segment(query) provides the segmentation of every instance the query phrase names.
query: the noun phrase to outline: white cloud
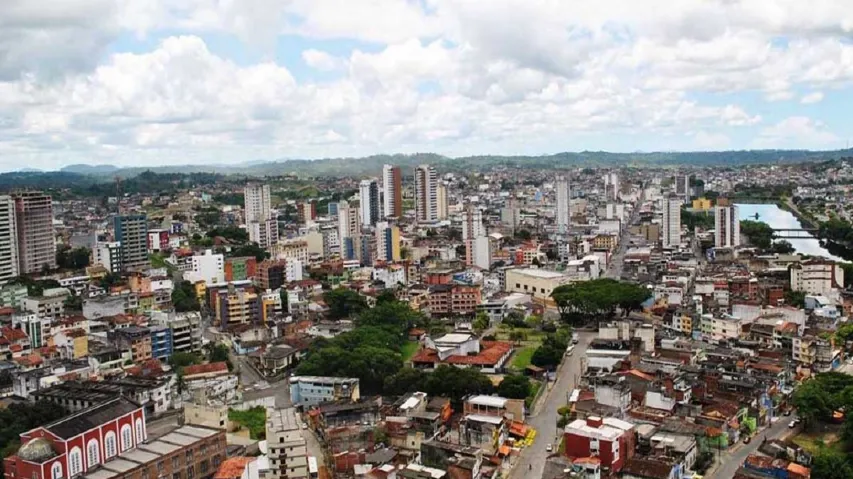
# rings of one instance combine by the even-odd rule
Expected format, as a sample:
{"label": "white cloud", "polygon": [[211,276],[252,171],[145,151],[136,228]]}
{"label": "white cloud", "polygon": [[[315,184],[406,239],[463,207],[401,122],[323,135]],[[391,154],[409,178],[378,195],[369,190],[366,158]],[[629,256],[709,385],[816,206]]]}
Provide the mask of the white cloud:
{"label": "white cloud", "polygon": [[825,126],[821,121],[817,121],[807,117],[799,116],[792,116],[761,130],[759,137],[754,142],[754,146],[758,148],[830,148],[832,144],[840,139]]}
{"label": "white cloud", "polygon": [[341,59],[329,54],[326,52],[314,49],[309,49],[302,52],[302,59],[308,66],[317,70],[327,72],[337,70],[344,67],[346,63]]}
{"label": "white cloud", "polygon": [[823,92],[817,91],[805,95],[801,98],[800,103],[805,104],[811,104],[818,103],[822,101],[824,97]]}

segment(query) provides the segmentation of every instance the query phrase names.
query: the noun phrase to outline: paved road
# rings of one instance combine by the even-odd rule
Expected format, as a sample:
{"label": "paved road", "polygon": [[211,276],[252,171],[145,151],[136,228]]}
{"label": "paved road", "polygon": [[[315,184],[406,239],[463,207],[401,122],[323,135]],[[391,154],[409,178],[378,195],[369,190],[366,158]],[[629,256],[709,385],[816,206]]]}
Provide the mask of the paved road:
{"label": "paved road", "polygon": [[724,452],[719,456],[719,460],[716,461],[717,465],[705,477],[708,479],[728,479],[734,477],[737,470],[743,463],[747,456],[756,452],[765,438],[770,439],[779,439],[792,432],[788,427],[791,417],[781,416],[771,427],[760,432],[755,436],[749,444],[743,444],[742,442],[737,445],[733,446],[733,450]]}
{"label": "paved road", "polygon": [[627,250],[630,236],[628,229],[636,220],[639,213],[639,209],[642,204],[642,199],[635,204],[631,216],[620,232],[619,242],[616,250],[612,256],[608,266],[605,272],[604,277],[612,279],[620,279],[623,271],[623,262],[624,256]]}
{"label": "paved road", "polygon": [[[543,401],[536,415],[529,417],[527,421],[537,432],[536,439],[531,446],[522,450],[519,461],[510,475],[511,478],[537,478],[541,477],[547,457],[551,454],[546,451],[546,446],[550,443],[556,448],[558,443],[556,423],[558,415],[557,410],[567,404],[568,397],[581,375],[581,359],[590,343],[598,333],[584,332],[579,332],[579,342],[576,346],[572,356],[565,357],[555,383]],[[532,470],[528,468],[532,464]]]}

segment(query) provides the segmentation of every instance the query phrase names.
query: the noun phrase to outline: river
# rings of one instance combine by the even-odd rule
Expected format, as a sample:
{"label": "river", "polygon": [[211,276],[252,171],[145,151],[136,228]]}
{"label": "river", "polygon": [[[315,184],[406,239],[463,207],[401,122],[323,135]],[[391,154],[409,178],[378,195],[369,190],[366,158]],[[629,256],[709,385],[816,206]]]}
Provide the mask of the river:
{"label": "river", "polygon": [[[802,227],[798,220],[791,212],[783,210],[774,204],[738,204],[739,216],[739,220],[756,220],[756,212],[759,215],[758,220],[767,224],[775,229],[798,229]],[[838,261],[843,261],[845,260],[831,254],[824,248],[820,244],[818,240],[813,238],[805,239],[790,239],[786,238],[785,240],[791,243],[798,253],[814,256],[821,256]]]}

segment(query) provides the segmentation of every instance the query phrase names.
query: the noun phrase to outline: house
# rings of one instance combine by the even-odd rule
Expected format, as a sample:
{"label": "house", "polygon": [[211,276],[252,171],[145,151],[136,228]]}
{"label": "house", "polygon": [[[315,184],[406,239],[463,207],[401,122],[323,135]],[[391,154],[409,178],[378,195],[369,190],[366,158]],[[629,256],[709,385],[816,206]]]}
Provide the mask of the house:
{"label": "house", "polygon": [[600,459],[602,469],[613,472],[620,472],[627,459],[633,456],[635,447],[634,430],[634,424],[618,419],[597,417],[593,416],[585,419],[578,419],[565,426],[564,433],[565,455],[574,458],[595,456]]}
{"label": "house", "polygon": [[183,370],[184,389],[189,396],[195,398],[197,402],[203,403],[209,400],[216,400],[227,404],[238,399],[238,375],[230,373],[225,362],[212,363],[187,366]]}
{"label": "house", "polygon": [[359,380],[355,378],[323,377],[313,376],[292,376],[290,380],[291,396],[292,404],[300,406],[311,406],[326,402],[341,401],[356,402],[360,399]]}

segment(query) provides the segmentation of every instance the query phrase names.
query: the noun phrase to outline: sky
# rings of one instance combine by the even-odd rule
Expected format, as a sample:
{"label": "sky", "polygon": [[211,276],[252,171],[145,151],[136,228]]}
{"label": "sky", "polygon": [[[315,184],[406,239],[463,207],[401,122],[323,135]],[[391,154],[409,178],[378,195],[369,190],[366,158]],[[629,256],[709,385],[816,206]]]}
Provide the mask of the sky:
{"label": "sky", "polygon": [[224,164],[291,158],[356,157],[379,153],[433,152],[455,156],[482,154],[546,154],[564,151],[604,150],[617,152],[786,148],[843,149],[853,134],[849,113],[853,100],[853,11],[848,0],[181,0],[2,0],[0,19],[0,172],[28,168],[53,169],[77,163],[141,166],[213,163]]}

